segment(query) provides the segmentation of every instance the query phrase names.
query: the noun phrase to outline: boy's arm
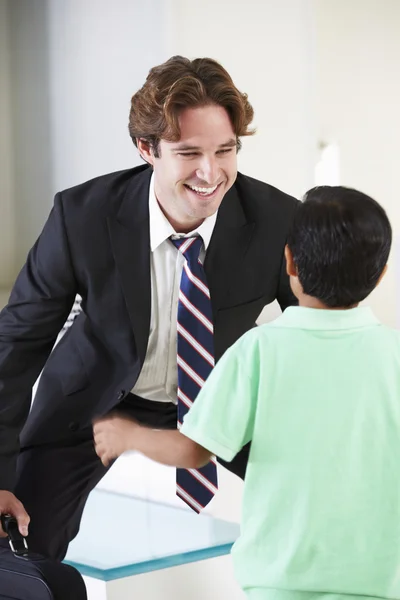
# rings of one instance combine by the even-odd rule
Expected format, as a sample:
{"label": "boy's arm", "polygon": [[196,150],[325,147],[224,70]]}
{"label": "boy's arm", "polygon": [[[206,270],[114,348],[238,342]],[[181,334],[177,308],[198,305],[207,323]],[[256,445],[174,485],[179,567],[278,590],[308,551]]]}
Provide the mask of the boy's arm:
{"label": "boy's arm", "polygon": [[[176,430],[170,431],[150,429],[128,419],[117,416],[111,416],[98,420],[94,425],[94,433],[96,452],[106,466],[126,450],[137,450],[154,460],[165,464],[185,468],[197,468],[209,462],[210,456],[215,455],[226,461],[231,461],[240,449],[252,439],[257,400],[259,366],[258,345],[253,341],[257,331],[253,330],[236,343],[222,358],[213,370],[199,394],[192,407],[184,418],[181,432]],[[252,369],[254,374],[249,375]]]}
{"label": "boy's arm", "polygon": [[201,446],[176,430],[156,430],[146,427],[126,418],[115,415],[96,421],[93,428],[96,452],[105,466],[109,465],[111,461],[119,456],[124,452],[130,450],[136,450],[153,460],[164,464],[184,468],[198,468],[208,463],[211,457],[211,453]]}

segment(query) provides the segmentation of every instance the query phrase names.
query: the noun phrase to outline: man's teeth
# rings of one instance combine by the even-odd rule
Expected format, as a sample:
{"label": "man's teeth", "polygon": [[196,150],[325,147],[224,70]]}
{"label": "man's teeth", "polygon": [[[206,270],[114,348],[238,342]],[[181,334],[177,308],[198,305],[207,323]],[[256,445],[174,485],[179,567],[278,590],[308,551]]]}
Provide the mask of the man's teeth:
{"label": "man's teeth", "polygon": [[207,188],[194,186],[188,185],[189,188],[198,193],[206,194],[209,195],[211,194],[217,189],[218,185],[214,186],[215,187]]}

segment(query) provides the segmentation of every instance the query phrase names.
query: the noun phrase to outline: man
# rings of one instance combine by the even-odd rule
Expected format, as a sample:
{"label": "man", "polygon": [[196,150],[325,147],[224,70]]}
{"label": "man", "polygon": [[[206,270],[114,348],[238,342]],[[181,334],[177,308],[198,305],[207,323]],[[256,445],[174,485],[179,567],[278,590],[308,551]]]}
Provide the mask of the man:
{"label": "man", "polygon": [[[242,334],[252,328],[263,307],[277,298],[282,309],[295,302],[285,273],[284,246],[296,201],[273,187],[237,173],[237,155],[241,136],[249,135],[253,112],[246,95],[239,93],[228,73],[214,60],[176,57],[151,70],[143,87],[133,96],[129,122],[130,135],[147,165],[98,178],[58,194],[48,220],[16,282],[9,303],[0,316],[0,511],[15,514],[24,533],[30,515],[29,539],[32,549],[61,559],[77,531],[87,496],[106,472],[93,447],[92,421],[114,409],[152,427],[175,429],[183,405],[193,402],[198,389],[183,391],[179,380],[185,369],[199,384],[208,376],[205,369],[199,377],[193,347],[200,348],[211,367]],[[217,487],[215,464],[211,462],[204,473],[177,473],[177,489],[181,498],[197,511],[210,500]],[[82,313],[52,352],[57,335],[71,310],[76,293],[82,297]],[[186,301],[196,319],[209,327],[207,341],[178,315]],[[248,454],[247,448],[227,468],[243,478]],[[44,367],[29,419],[31,387]],[[197,255],[189,270],[186,249],[195,242]],[[192,290],[202,290],[202,308],[192,304]],[[192,490],[200,482],[206,482],[208,498],[199,498],[205,488]],[[180,340],[189,345],[179,354]]]}

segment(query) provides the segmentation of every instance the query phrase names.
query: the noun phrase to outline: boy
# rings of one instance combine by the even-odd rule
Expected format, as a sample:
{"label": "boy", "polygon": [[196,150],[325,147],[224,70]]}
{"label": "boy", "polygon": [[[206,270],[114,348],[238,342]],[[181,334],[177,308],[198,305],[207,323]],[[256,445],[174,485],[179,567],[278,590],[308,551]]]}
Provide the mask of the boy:
{"label": "boy", "polygon": [[391,226],[381,205],[358,191],[341,187],[320,187],[310,190],[297,210],[285,253],[292,290],[299,300],[299,307],[289,307],[277,320],[249,331],[227,351],[209,377],[179,432],[153,431],[121,419],[112,418],[97,422],[94,427],[97,453],[106,464],[126,449],[135,449],[160,462],[188,468],[205,464],[213,453],[229,461],[243,445],[251,441],[251,451],[244,486],[242,534],[232,550],[237,579],[251,600],[296,600],[329,594],[330,599],[353,595],[386,598],[400,598],[400,333],[380,324],[369,308],[357,306],[377,286],[385,271],[391,243]]}

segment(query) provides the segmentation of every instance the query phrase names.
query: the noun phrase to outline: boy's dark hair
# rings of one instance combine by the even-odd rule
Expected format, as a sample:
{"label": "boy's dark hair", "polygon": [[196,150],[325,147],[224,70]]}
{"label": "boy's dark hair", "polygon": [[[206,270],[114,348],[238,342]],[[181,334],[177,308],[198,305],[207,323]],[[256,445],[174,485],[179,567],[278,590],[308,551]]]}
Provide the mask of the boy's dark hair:
{"label": "boy's dark hair", "polygon": [[237,148],[240,149],[240,137],[251,135],[255,132],[249,126],[253,118],[253,109],[246,95],[236,88],[229,73],[216,61],[210,58],[198,58],[193,60],[180,56],[174,56],[164,63],[151,69],[144,85],[132,98],[129,122],[129,130],[133,143],[137,146],[137,139],[145,139],[153,149],[155,157],[159,157],[159,143],[161,138],[170,141],[178,141],[180,137],[178,118],[183,109],[216,105],[225,108],[230,118],[237,140]]}
{"label": "boy's dark hair", "polygon": [[368,296],[375,287],[387,262],[391,246],[392,232],[389,220],[384,210],[375,200],[356,190],[339,186],[320,186],[312,189],[307,192],[295,215],[287,242],[293,257],[304,293],[318,299],[327,306],[333,308],[349,307],[359,302]]}

